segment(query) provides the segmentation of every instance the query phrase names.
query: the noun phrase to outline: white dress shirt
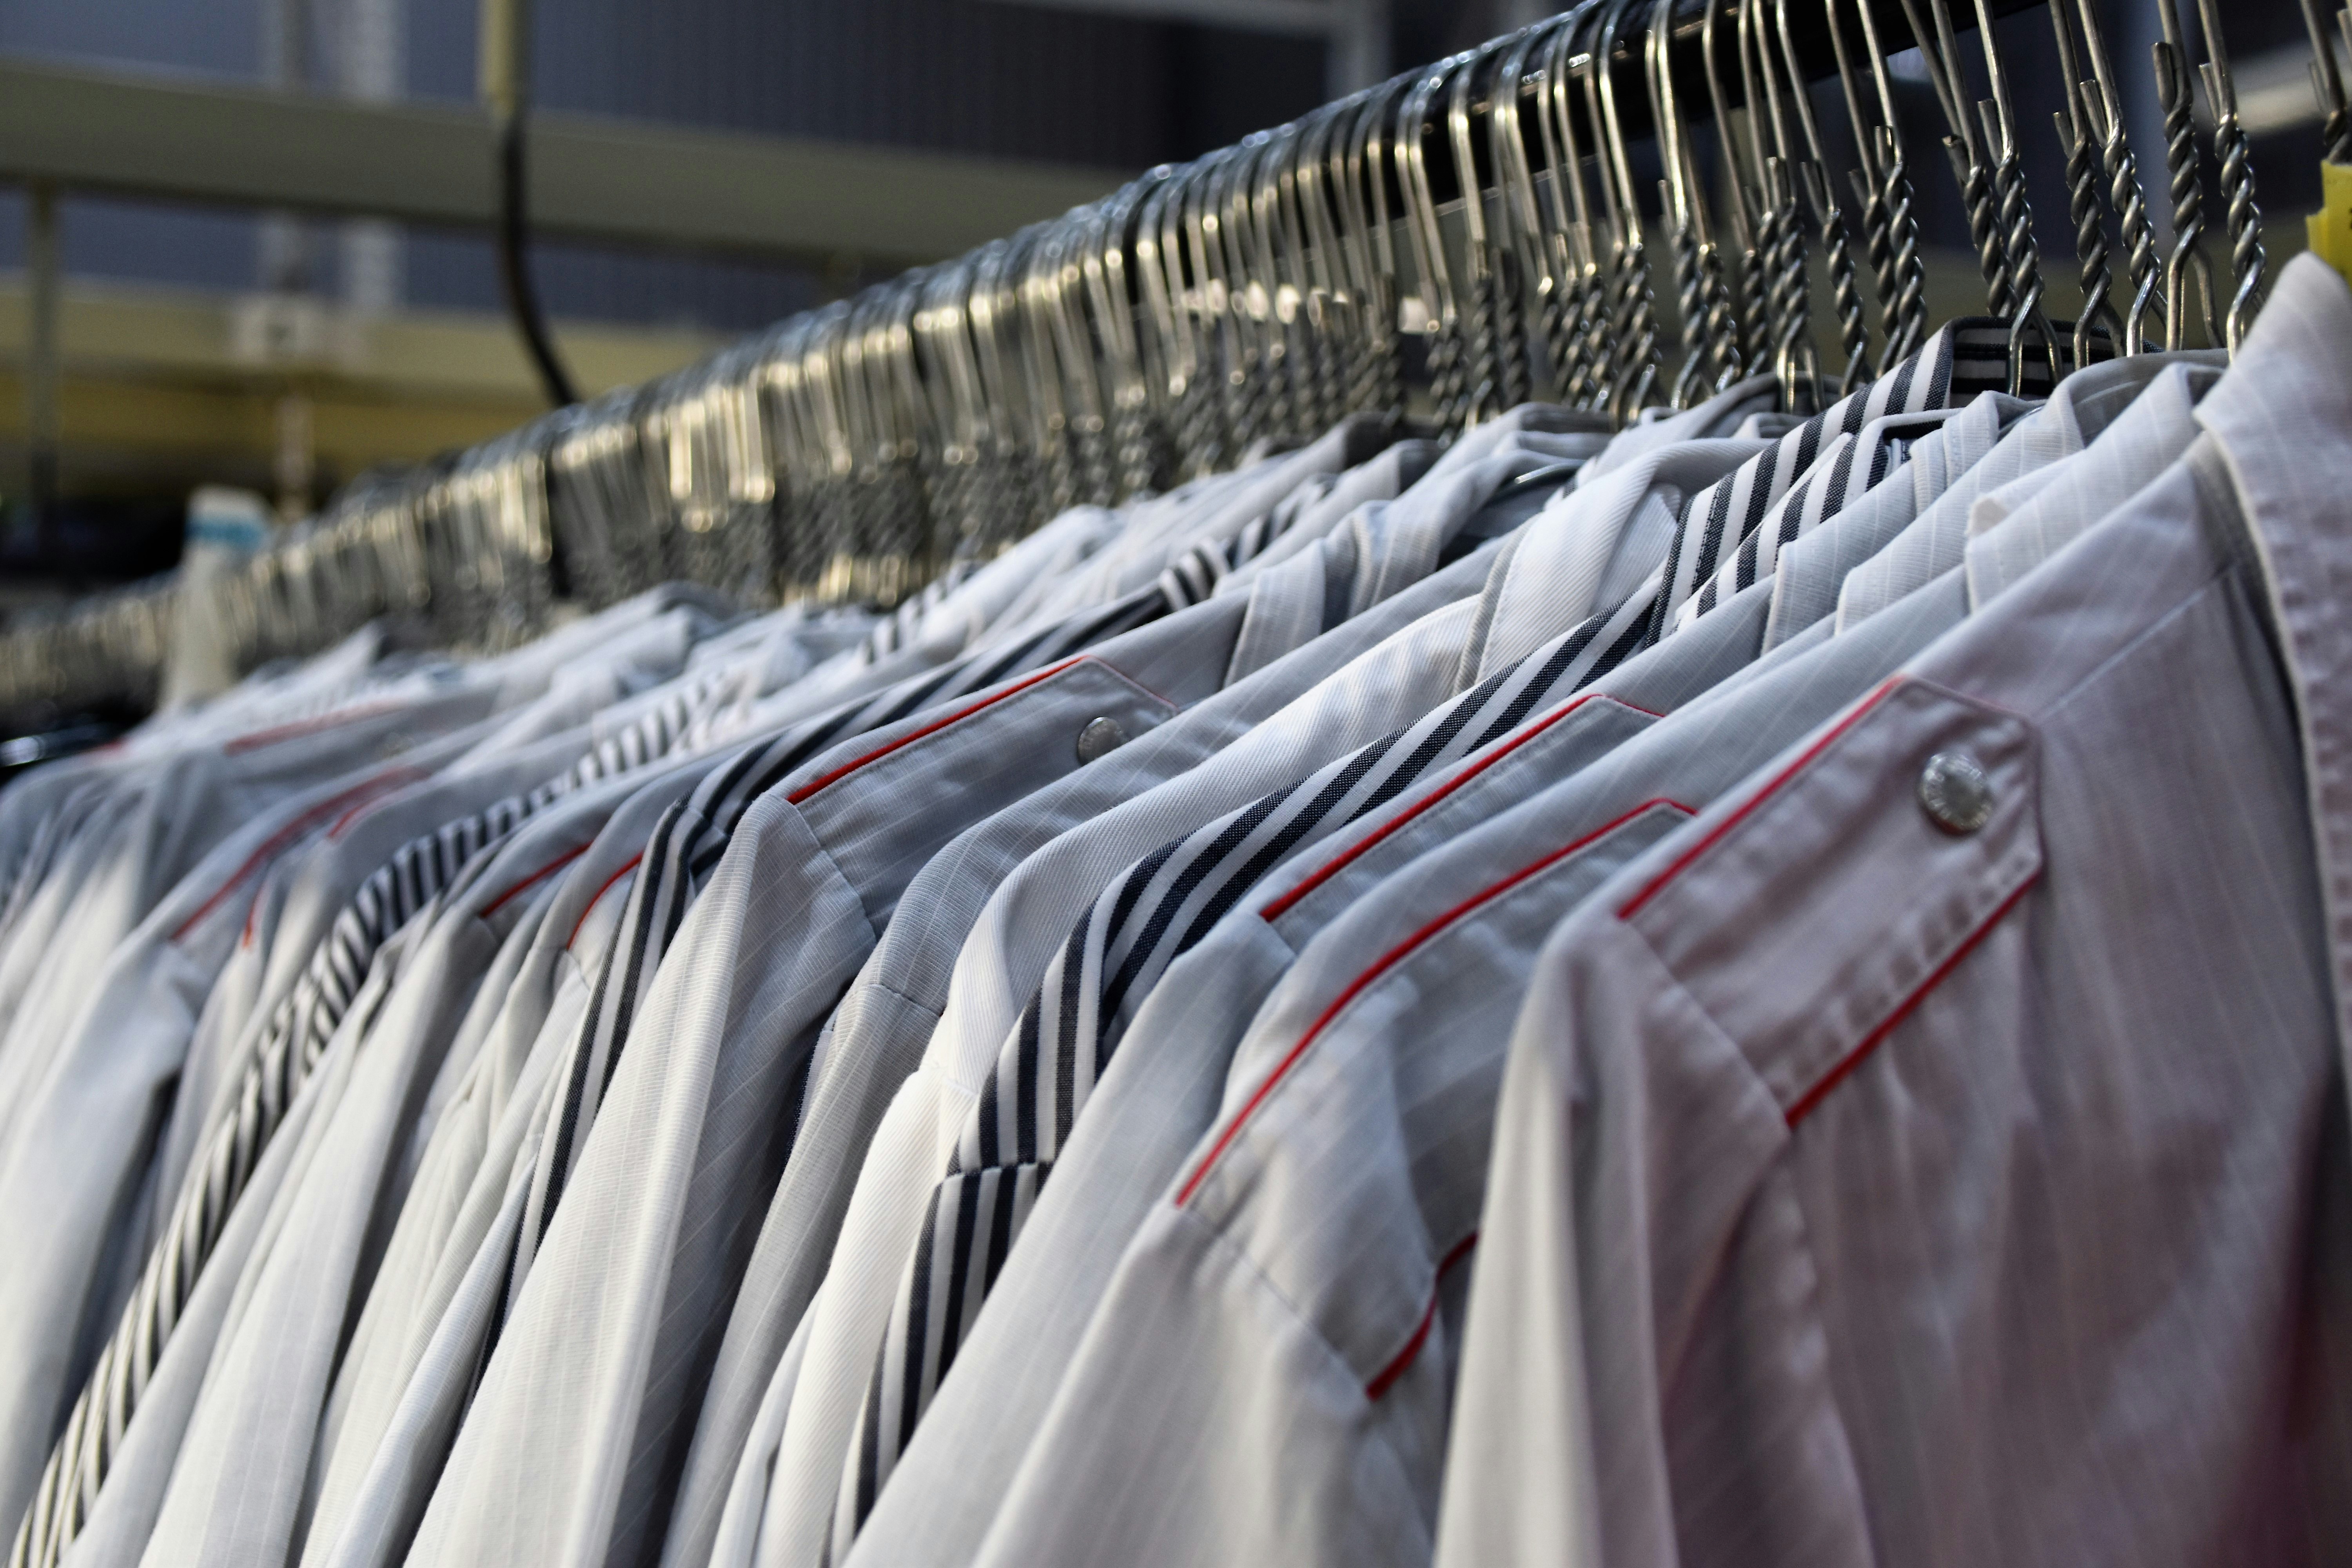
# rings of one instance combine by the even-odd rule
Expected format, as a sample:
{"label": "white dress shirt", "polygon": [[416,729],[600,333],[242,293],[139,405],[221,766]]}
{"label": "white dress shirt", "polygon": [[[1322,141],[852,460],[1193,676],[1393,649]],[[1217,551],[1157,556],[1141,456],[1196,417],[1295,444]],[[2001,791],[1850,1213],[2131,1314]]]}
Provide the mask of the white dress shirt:
{"label": "white dress shirt", "polygon": [[548,1107],[547,1079],[570,1053],[603,955],[615,938],[633,877],[655,822],[720,760],[708,755],[665,768],[637,786],[583,854],[564,869],[536,936],[473,1059],[444,1099],[329,1401],[301,1560],[351,1568],[400,1560],[444,1461],[485,1351]]}
{"label": "white dress shirt", "polygon": [[281,1191],[266,1247],[247,1260],[235,1332],[218,1345],[144,1559],[152,1567],[275,1563],[288,1561],[343,1326],[372,1277],[376,1255],[364,1242],[388,1230],[406,1193],[398,1161],[413,1119],[483,976],[515,928],[551,893],[548,879],[587,848],[607,814],[636,786],[625,776],[583,791],[589,806],[541,815],[517,829],[448,889],[365,1036],[340,1042],[355,1056],[340,1095],[320,1111],[314,1148]]}
{"label": "white dress shirt", "polygon": [[[118,1249],[126,1266],[106,1277],[104,1260],[117,1228],[142,1229],[126,1209],[144,1181],[159,1101],[179,1073],[206,992],[237,938],[255,879],[273,859],[412,775],[397,761],[250,820],[186,877],[84,982],[81,1014],[51,1042],[16,1038],[7,1061],[20,1074],[7,1147],[0,1158],[0,1228],[14,1261],[0,1283],[0,1501],[21,1518],[65,1402],[92,1349],[68,1324],[111,1325],[142,1258],[134,1239]],[[366,727],[395,721],[386,713]]]}
{"label": "white dress shirt", "polygon": [[1972,608],[1980,608],[2105,515],[2119,501],[2158,479],[2168,467],[2189,450],[2198,433],[2193,406],[2222,374],[2212,365],[2179,363],[2152,381],[2081,453],[1980,495],[1969,510],[1964,562]]}

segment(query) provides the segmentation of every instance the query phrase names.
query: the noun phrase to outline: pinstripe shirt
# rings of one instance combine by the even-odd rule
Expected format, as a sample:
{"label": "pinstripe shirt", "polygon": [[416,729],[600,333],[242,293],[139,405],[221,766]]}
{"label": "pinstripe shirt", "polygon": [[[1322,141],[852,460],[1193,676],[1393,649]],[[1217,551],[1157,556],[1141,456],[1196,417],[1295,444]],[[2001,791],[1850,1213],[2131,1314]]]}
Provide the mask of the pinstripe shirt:
{"label": "pinstripe shirt", "polygon": [[612,941],[648,834],[661,815],[719,761],[707,755],[668,768],[638,787],[583,856],[565,869],[545,919],[471,1065],[446,1096],[341,1366],[321,1433],[317,1493],[301,1556],[306,1563],[385,1563],[404,1555],[478,1368],[512,1245],[546,1108],[545,1083],[575,1038],[602,952]]}
{"label": "pinstripe shirt", "polygon": [[[2352,1525],[2352,1241],[2345,1126],[2348,810],[2341,669],[2352,647],[2336,599],[2352,569],[2336,489],[2352,454],[2352,292],[2320,263],[2296,258],[2226,377],[2197,409],[2203,434],[2185,458],[1873,695],[1620,879],[1553,936],[1513,1043],[1469,1313],[1438,1558],[1443,1563],[2075,1563],[2095,1555],[2153,1564],[2330,1561]],[[1990,785],[1980,826],[1948,833],[1920,809],[1922,760],[1965,750]]]}
{"label": "pinstripe shirt", "polygon": [[[1907,361],[1780,437],[1764,454],[1690,501],[1668,555],[1653,625],[1653,638],[1664,635],[1687,600],[1696,595],[1707,603],[1756,581],[1769,563],[1765,558],[1819,521],[1831,492],[1823,489],[1813,506],[1784,504],[1792,488],[1811,472],[1833,442],[1888,416],[1951,407],[2007,384],[2007,326],[1978,317],[1948,322]],[[1739,563],[1749,539],[1761,536],[1746,567]]]}
{"label": "pinstripe shirt", "polygon": [[[1887,479],[1906,460],[1911,443],[1957,416],[1952,408],[1892,414],[1867,421],[1856,433],[1838,433],[1762,522],[1748,535],[1721,569],[1675,612],[1671,630],[1680,632],[1730,596],[1755,584],[1774,579],[1780,555]],[[1986,393],[1969,405],[1970,408],[2001,395]]]}
{"label": "pinstripe shirt", "polygon": [[1766,628],[1765,647],[1773,648],[1833,614],[1845,573],[1873,555],[1953,486],[1967,483],[1966,475],[2016,422],[2038,405],[1998,392],[1986,392],[1906,443],[1902,459],[1883,479],[1811,531],[1780,547],[1774,562],[1772,610]]}
{"label": "pinstripe shirt", "polygon": [[542,810],[496,846],[483,848],[441,894],[379,1011],[362,1033],[340,1029],[313,1076],[324,1096],[308,1147],[281,1192],[263,1245],[246,1262],[235,1315],[215,1352],[142,1561],[153,1565],[286,1562],[312,1468],[313,1448],[345,1322],[364,1293],[373,1259],[363,1245],[370,1233],[390,1225],[408,1188],[400,1153],[413,1115],[479,986],[509,938],[545,904],[552,879],[585,851],[604,817],[635,787],[626,777],[573,792],[582,807]]}

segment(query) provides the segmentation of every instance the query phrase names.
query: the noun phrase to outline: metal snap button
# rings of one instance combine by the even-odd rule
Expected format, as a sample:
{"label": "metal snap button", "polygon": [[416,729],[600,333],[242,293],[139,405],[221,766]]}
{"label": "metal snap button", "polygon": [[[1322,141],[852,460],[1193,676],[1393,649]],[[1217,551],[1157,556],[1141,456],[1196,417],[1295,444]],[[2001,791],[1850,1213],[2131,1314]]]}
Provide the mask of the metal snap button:
{"label": "metal snap button", "polygon": [[1991,816],[1993,801],[1990,779],[1980,765],[1966,752],[1937,752],[1928,760],[1920,777],[1917,793],[1924,810],[1937,826],[1953,834],[1969,834],[1982,827]]}
{"label": "metal snap button", "polygon": [[1123,726],[1108,716],[1098,716],[1088,721],[1078,733],[1076,753],[1082,765],[1098,759],[1126,743],[1129,737]]}

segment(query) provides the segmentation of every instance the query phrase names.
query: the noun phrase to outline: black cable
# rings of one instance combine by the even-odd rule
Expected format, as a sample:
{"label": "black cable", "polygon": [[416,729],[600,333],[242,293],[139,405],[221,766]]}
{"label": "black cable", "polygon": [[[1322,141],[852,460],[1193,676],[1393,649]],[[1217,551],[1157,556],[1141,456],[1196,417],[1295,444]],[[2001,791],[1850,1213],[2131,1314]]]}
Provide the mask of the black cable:
{"label": "black cable", "polygon": [[526,201],[524,116],[518,110],[496,114],[499,208],[496,239],[499,271],[505,299],[551,406],[568,406],[579,401],[574,386],[554,347],[528,267],[529,231]]}

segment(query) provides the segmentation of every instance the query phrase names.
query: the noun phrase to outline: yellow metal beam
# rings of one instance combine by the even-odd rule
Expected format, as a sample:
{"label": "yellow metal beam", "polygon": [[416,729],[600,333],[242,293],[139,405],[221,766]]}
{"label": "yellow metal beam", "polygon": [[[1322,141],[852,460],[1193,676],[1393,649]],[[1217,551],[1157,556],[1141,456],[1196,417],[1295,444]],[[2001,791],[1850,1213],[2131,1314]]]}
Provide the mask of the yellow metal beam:
{"label": "yellow metal beam", "polygon": [[[413,312],[369,321],[341,316],[315,302],[71,280],[63,290],[59,311],[62,479],[67,493],[153,488],[216,479],[265,484],[277,442],[276,405],[290,393],[310,401],[318,463],[339,478],[375,463],[415,460],[493,437],[544,411],[536,381],[504,317],[455,312]],[[558,322],[555,335],[587,394],[645,382],[704,357],[723,341],[702,332]],[[0,274],[0,492],[15,493],[23,473],[27,316],[23,276]]]}

